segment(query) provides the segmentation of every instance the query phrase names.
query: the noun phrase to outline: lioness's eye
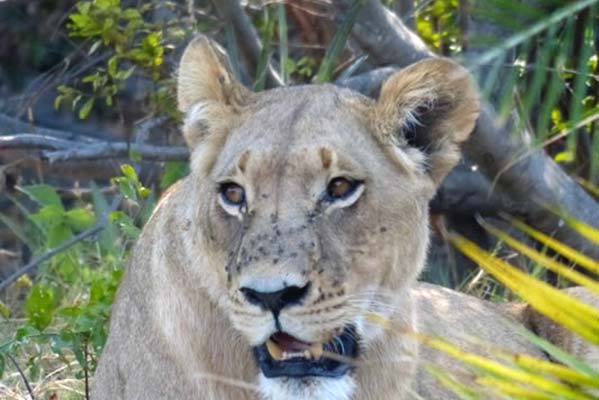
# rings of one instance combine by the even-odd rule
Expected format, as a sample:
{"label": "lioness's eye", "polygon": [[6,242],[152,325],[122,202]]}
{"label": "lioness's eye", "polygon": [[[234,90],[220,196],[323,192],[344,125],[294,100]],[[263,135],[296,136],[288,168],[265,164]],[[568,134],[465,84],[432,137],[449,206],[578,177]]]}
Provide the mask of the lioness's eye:
{"label": "lioness's eye", "polygon": [[220,186],[220,192],[222,196],[226,203],[233,205],[242,205],[245,201],[245,192],[243,188],[239,185],[232,182],[224,183]]}
{"label": "lioness's eye", "polygon": [[330,181],[327,187],[327,195],[332,199],[336,200],[345,198],[349,196],[357,189],[360,184],[360,182],[341,177],[337,177]]}

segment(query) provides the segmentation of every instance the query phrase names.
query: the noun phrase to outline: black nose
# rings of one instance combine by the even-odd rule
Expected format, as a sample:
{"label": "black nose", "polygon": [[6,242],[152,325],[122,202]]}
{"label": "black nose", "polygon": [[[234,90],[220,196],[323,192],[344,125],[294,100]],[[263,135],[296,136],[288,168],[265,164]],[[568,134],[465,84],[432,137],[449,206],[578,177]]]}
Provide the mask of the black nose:
{"label": "black nose", "polygon": [[250,288],[244,287],[240,288],[240,290],[248,301],[253,304],[257,305],[266,310],[271,310],[276,317],[284,307],[300,303],[307,293],[310,285],[309,283],[302,287],[294,286],[290,286],[275,292],[260,292]]}

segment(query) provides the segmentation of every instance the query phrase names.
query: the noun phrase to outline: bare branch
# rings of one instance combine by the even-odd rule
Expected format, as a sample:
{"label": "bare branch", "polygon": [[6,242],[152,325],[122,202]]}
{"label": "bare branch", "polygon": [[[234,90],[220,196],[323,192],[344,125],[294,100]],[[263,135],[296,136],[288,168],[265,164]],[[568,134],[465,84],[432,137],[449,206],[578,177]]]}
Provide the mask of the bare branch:
{"label": "bare branch", "polygon": [[105,229],[108,224],[110,212],[116,210],[122,199],[122,195],[117,195],[114,199],[108,211],[103,215],[102,215],[96,225],[74,236],[40,256],[32,260],[27,264],[11,274],[4,281],[0,282],[0,291],[3,290],[14,282],[23,275],[30,272],[42,263],[50,259],[57,254],[71,247],[77,243],[87,238],[95,235]]}
{"label": "bare branch", "polygon": [[0,136],[0,149],[54,149],[52,150],[61,149],[67,149],[73,146],[73,141],[58,138],[50,136],[26,133],[18,133],[15,135]]}
{"label": "bare branch", "polygon": [[98,140],[94,138],[73,132],[55,129],[46,128],[33,125],[20,120],[20,119],[2,114],[0,114],[0,135],[5,134],[15,134],[21,132],[32,133],[64,139],[69,140],[76,140],[86,142],[95,142]]}
{"label": "bare branch", "polygon": [[493,190],[491,182],[477,170],[475,165],[464,162],[456,167],[445,179],[430,204],[430,210],[434,213],[469,215],[498,216],[505,213],[521,215],[522,210],[519,203],[515,203],[509,196],[497,189]]}
{"label": "bare branch", "polygon": [[140,156],[142,160],[159,161],[179,161],[188,159],[189,153],[186,147],[180,146],[173,147],[167,146],[158,146],[146,144],[139,144],[120,142],[103,142],[105,143],[91,144],[83,148],[73,148],[65,150],[49,151],[43,151],[41,156],[51,162],[82,160],[92,160],[127,157],[133,153]]}
{"label": "bare branch", "polygon": [[[563,224],[560,217],[549,210],[561,210],[578,220],[599,229],[599,205],[575,182],[542,150],[532,152],[529,157],[513,163],[513,156],[529,146],[522,138],[512,134],[510,125],[499,125],[494,110],[489,106],[485,106],[470,140],[464,146],[464,152],[492,180],[496,178],[498,185],[515,202],[522,206],[524,215],[532,225],[547,233],[554,234],[556,238],[594,257],[599,259],[599,249]],[[377,0],[366,0],[352,33],[356,40],[369,52],[371,59],[382,65],[392,64],[402,67],[424,58],[434,56],[419,37],[412,32]],[[351,6],[352,0],[332,0],[338,14]],[[512,162],[511,168],[504,168]]]}
{"label": "bare branch", "polygon": [[337,80],[335,84],[340,86],[349,88],[359,92],[365,95],[375,97],[381,85],[381,82],[385,81],[388,77],[399,70],[398,68],[390,67],[383,67],[344,79]]}
{"label": "bare branch", "polygon": [[189,150],[183,146],[162,146],[140,143],[136,143],[99,141],[91,143],[80,142],[76,140],[64,140],[42,135],[24,134],[16,134],[18,135],[0,136],[0,149],[42,149],[41,159],[51,162],[92,160],[128,157],[132,152],[145,160],[156,161],[181,161],[189,158]]}

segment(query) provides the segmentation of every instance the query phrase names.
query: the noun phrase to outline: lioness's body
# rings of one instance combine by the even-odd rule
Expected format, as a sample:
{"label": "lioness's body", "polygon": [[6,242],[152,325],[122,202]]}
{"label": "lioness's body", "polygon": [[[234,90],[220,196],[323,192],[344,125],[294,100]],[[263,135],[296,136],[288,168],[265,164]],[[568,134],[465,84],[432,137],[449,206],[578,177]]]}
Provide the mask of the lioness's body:
{"label": "lioness's body", "polygon": [[[177,184],[163,200],[147,226],[135,249],[131,267],[127,271],[115,303],[110,331],[119,333],[110,336],[101,365],[96,376],[96,386],[104,391],[94,393],[94,399],[135,400],[164,399],[259,399],[258,395],[250,389],[238,389],[236,385],[256,384],[257,367],[249,348],[235,331],[218,305],[211,300],[206,287],[192,286],[184,275],[172,274],[169,270],[179,264],[193,261],[184,259],[185,251],[181,246],[186,231],[185,216],[179,213],[188,198],[187,179]],[[417,330],[423,333],[438,335],[463,348],[474,350],[466,338],[492,338],[493,345],[520,353],[527,353],[542,357],[541,353],[514,333],[505,320],[516,322],[502,313],[496,305],[431,284],[419,283],[409,292],[417,312]],[[394,400],[406,391],[405,379],[410,373],[412,360],[405,354],[394,349],[395,334],[391,333],[379,338],[372,346],[358,373],[358,389],[355,399]],[[440,386],[422,367],[410,387],[428,399],[449,399],[454,397]],[[421,360],[454,371],[456,363],[436,352],[420,348]],[[176,336],[168,337],[161,333],[165,322],[174,318],[182,323]],[[401,309],[392,319],[401,319],[410,316],[409,307]],[[188,305],[176,305],[176,299],[182,295],[189,300]],[[172,234],[165,240],[164,232]]]}
{"label": "lioness's body", "polygon": [[[409,398],[416,392],[429,399],[452,398],[427,372],[430,366],[459,372],[457,363],[417,343],[414,334],[438,335],[464,349],[484,354],[485,347],[474,344],[486,342],[512,352],[543,355],[513,332],[510,325],[527,319],[523,308],[515,311],[435,286],[415,283],[424,265],[428,243],[428,204],[441,180],[459,160],[459,144],[468,138],[478,114],[477,92],[465,70],[449,60],[423,61],[389,78],[376,102],[353,92],[330,85],[284,88],[252,94],[235,80],[219,47],[202,36],[188,46],[181,63],[178,92],[179,108],[187,114],[183,132],[192,152],[190,175],[165,194],[138,242],[115,302],[108,342],[99,365],[92,394],[95,400],[219,399],[376,400]],[[267,346],[272,367],[252,354],[282,337],[294,343],[322,349],[336,339],[341,345],[336,354],[351,354],[352,359],[327,364],[317,353],[294,355],[289,362]],[[358,353],[345,353],[344,341],[358,349]],[[286,295],[273,303],[263,299]]]}

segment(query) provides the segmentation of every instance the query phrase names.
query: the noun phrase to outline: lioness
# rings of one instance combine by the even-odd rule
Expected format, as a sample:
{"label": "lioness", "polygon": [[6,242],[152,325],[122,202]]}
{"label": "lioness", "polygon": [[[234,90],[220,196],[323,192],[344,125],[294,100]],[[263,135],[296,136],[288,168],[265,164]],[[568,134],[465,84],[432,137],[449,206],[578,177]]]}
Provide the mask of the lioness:
{"label": "lioness", "polygon": [[[383,86],[378,101],[332,85],[288,87],[252,94],[233,77],[225,53],[214,43],[202,35],[189,45],[182,58],[178,80],[178,105],[185,114],[184,136],[192,152],[190,175],[165,194],[140,238],[115,302],[108,342],[98,368],[93,391],[93,399],[336,399],[404,399],[416,392],[426,399],[453,398],[424,371],[425,363],[454,368],[451,360],[419,346],[410,331],[439,335],[470,350],[474,347],[467,337],[483,338],[502,348],[543,357],[541,352],[513,333],[508,323],[516,321],[497,306],[443,288],[415,282],[425,262],[428,240],[428,203],[440,182],[460,157],[459,144],[468,138],[479,113],[478,93],[465,69],[446,59],[424,60],[392,76]],[[368,321],[371,313],[389,322],[387,327]]]}

